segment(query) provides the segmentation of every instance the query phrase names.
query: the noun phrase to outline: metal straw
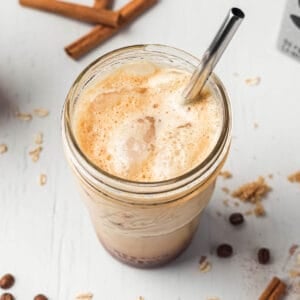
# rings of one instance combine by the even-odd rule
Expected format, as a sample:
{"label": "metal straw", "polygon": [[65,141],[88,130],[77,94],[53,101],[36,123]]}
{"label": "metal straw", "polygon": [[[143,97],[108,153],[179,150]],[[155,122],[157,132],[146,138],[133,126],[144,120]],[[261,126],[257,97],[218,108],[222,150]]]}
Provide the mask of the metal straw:
{"label": "metal straw", "polygon": [[199,95],[206,82],[220,58],[223,53],[227,47],[232,38],[239,26],[245,16],[242,10],[238,8],[232,8],[229,12],[224,21],[222,25],[211,44],[204,54],[202,58],[201,62],[193,74],[190,82],[183,92],[183,96],[186,103],[190,102],[196,99]]}

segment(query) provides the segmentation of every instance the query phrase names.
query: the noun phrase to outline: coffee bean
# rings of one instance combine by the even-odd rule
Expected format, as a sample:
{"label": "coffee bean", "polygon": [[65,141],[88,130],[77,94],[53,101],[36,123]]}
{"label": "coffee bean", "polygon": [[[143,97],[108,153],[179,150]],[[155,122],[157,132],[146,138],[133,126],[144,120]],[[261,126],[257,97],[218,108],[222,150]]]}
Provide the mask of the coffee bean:
{"label": "coffee bean", "polygon": [[47,300],[49,299],[45,296],[41,294],[40,294],[36,296],[35,295],[34,300]]}
{"label": "coffee bean", "polygon": [[0,296],[0,300],[14,300],[15,299],[13,295],[9,293],[5,293]]}
{"label": "coffee bean", "polygon": [[257,254],[258,260],[259,263],[262,264],[267,264],[270,260],[270,253],[269,249],[265,248],[260,248],[262,249],[259,249]]}
{"label": "coffee bean", "polygon": [[9,274],[5,274],[0,280],[0,287],[3,289],[7,289],[11,288],[14,284],[15,280],[13,276],[14,275]]}
{"label": "coffee bean", "polygon": [[218,246],[217,251],[217,255],[222,258],[227,258],[231,256],[232,256],[233,252],[233,249],[231,245],[227,244],[222,244]]}
{"label": "coffee bean", "polygon": [[230,223],[235,226],[240,225],[243,223],[244,223],[244,216],[240,213],[232,213],[229,218]]}

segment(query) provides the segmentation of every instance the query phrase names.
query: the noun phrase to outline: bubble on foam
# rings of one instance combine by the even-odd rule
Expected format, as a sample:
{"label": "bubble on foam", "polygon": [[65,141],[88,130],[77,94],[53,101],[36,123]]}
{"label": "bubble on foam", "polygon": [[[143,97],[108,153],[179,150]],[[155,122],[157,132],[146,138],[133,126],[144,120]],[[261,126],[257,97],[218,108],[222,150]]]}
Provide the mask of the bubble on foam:
{"label": "bubble on foam", "polygon": [[[134,64],[128,64],[113,72],[102,81],[97,82],[81,95],[78,106],[77,138],[82,151],[97,165],[112,174],[132,180],[145,181],[154,181],[172,178],[182,174],[191,169],[204,160],[215,145],[221,130],[222,118],[222,107],[211,90],[207,92],[203,100],[188,106],[182,104],[182,92],[191,75],[186,72],[152,64],[152,63],[140,63]],[[85,124],[85,128],[93,128],[84,132],[80,124]]]}

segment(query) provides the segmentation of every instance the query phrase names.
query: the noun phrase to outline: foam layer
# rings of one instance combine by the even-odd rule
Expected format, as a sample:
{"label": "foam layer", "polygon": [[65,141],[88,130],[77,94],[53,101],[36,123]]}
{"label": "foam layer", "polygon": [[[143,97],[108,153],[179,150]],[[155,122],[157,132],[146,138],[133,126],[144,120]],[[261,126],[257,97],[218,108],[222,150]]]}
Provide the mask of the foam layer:
{"label": "foam layer", "polygon": [[216,143],[222,127],[222,106],[218,97],[209,89],[204,90],[202,98],[189,105],[184,105],[181,95],[190,78],[191,74],[184,71],[154,64],[149,62],[137,62],[125,65],[93,83],[82,92],[78,101],[74,119],[75,135],[80,148],[93,163],[102,169],[116,176],[137,181],[158,181],[173,178],[187,172],[203,161],[209,154]]}

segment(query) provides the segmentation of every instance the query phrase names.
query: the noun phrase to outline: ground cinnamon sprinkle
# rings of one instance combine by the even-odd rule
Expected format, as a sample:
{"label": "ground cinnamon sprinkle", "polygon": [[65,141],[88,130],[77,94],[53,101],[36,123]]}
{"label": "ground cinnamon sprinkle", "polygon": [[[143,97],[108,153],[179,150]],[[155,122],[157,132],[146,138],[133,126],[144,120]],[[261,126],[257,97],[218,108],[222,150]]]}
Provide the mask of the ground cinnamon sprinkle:
{"label": "ground cinnamon sprinkle", "polygon": [[260,176],[257,180],[243,185],[236,190],[232,193],[232,196],[241,200],[241,201],[248,202],[255,204],[263,199],[271,189],[266,183],[264,178]]}
{"label": "ground cinnamon sprinkle", "polygon": [[296,172],[288,176],[288,180],[293,183],[300,183],[300,171],[299,171],[297,172]]}

